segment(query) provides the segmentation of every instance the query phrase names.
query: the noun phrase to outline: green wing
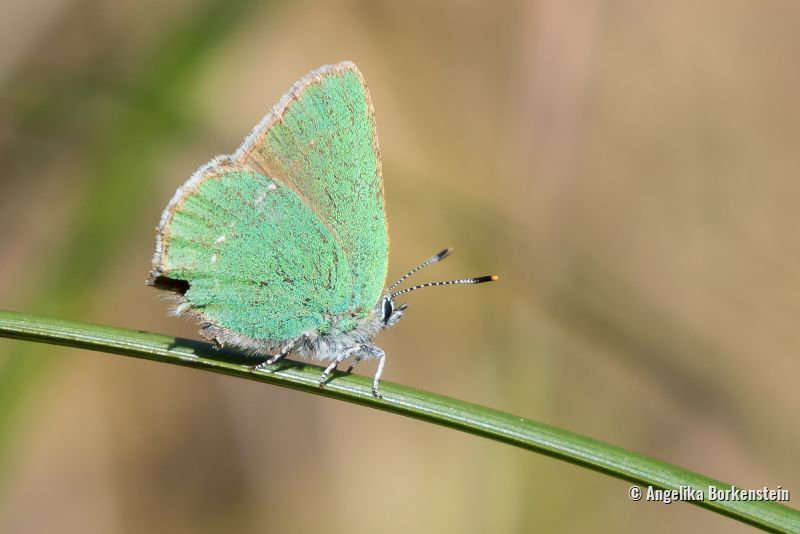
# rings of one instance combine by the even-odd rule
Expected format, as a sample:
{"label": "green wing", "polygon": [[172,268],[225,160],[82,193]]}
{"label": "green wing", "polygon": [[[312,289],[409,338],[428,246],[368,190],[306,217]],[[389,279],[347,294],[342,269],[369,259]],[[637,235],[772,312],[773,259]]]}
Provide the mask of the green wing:
{"label": "green wing", "polygon": [[345,314],[352,306],[352,275],[344,255],[327,228],[292,190],[253,170],[230,168],[213,164],[194,181],[190,180],[178,193],[166,212],[157,246],[155,275],[189,282],[189,287],[184,296],[193,311],[212,323],[253,339],[280,341],[292,340],[309,331],[326,331],[331,325],[331,315]]}
{"label": "green wing", "polygon": [[385,283],[388,259],[388,241],[379,153],[371,101],[362,76],[353,63],[344,62],[319,69],[301,79],[256,129],[237,154],[250,166],[286,184],[320,217],[342,249],[353,274],[353,311],[358,318],[366,315],[379,300]]}
{"label": "green wing", "polygon": [[178,190],[164,212],[158,231],[151,280],[156,285],[174,280],[187,282],[186,286],[164,285],[183,291],[190,310],[212,324],[256,340],[290,341],[311,330],[323,333],[332,328],[347,332],[376,305],[382,293],[387,269],[388,244],[378,148],[371,103],[363,79],[353,63],[345,62],[317,69],[299,81],[253,131],[234,155],[217,158],[201,169]]}

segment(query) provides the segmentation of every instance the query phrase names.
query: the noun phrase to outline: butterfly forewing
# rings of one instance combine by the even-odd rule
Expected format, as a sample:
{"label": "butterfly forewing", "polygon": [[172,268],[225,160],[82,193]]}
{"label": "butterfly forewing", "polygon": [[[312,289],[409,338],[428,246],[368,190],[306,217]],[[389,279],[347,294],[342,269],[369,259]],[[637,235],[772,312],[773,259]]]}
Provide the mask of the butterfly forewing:
{"label": "butterfly forewing", "polygon": [[388,244],[379,153],[371,101],[361,74],[352,63],[345,62],[323,68],[304,78],[292,91],[283,109],[275,114],[275,121],[255,138],[246,156],[246,162],[282,180],[295,190],[307,205],[319,215],[343,250],[354,276],[352,309],[362,317],[378,302],[386,279]]}

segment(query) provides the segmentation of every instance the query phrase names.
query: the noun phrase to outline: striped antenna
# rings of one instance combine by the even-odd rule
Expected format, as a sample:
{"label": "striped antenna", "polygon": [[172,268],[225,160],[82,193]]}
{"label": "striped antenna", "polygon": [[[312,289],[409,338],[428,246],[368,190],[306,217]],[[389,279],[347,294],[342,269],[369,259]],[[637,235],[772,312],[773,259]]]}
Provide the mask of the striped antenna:
{"label": "striped antenna", "polygon": [[432,282],[426,283],[411,287],[391,294],[392,299],[403,294],[423,288],[428,287],[445,285],[466,284],[478,284],[498,280],[497,275],[489,275],[478,277],[446,281]]}
{"label": "striped antenna", "polygon": [[448,247],[409,271],[389,287],[387,291],[390,291],[396,287],[416,272],[430,265],[438,262],[444,259],[452,253],[452,248]]}

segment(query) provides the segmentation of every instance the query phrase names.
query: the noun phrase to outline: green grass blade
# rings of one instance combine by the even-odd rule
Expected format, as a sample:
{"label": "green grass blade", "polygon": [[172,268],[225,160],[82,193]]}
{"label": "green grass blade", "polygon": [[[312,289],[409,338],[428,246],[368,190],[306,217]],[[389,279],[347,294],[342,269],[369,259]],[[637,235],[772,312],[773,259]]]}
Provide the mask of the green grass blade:
{"label": "green grass blade", "polygon": [[[731,489],[730,485],[644,455],[551,426],[481,406],[387,382],[382,383],[383,399],[375,399],[371,393],[371,378],[337,373],[324,390],[317,386],[322,369],[317,366],[288,361],[277,365],[273,372],[252,370],[245,355],[229,351],[216,351],[208,344],[192,340],[139,331],[47,318],[0,310],[0,336],[100,351],[206,370],[264,382],[350,402],[418,419],[491,439],[550,456],[640,485],[672,490],[689,487],[705,491],[712,486],[722,490]],[[800,512],[775,502],[761,501],[717,501],[704,500],[689,502],[768,531],[781,532],[800,532]]]}

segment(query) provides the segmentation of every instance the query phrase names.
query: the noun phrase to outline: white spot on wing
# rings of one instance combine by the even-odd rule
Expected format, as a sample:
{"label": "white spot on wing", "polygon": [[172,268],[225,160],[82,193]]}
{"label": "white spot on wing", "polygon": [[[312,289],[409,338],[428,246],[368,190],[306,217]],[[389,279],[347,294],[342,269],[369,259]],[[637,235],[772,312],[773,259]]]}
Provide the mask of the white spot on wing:
{"label": "white spot on wing", "polygon": [[212,264],[217,262],[218,258],[217,254],[213,254],[210,259],[210,260]]}
{"label": "white spot on wing", "polygon": [[266,197],[268,193],[268,192],[273,191],[277,189],[277,185],[274,183],[269,183],[267,187],[268,191],[261,192],[256,198],[255,200],[255,204],[258,205],[262,203]]}
{"label": "white spot on wing", "polygon": [[215,241],[216,245],[217,244],[223,243],[226,239],[226,235],[220,235]]}

